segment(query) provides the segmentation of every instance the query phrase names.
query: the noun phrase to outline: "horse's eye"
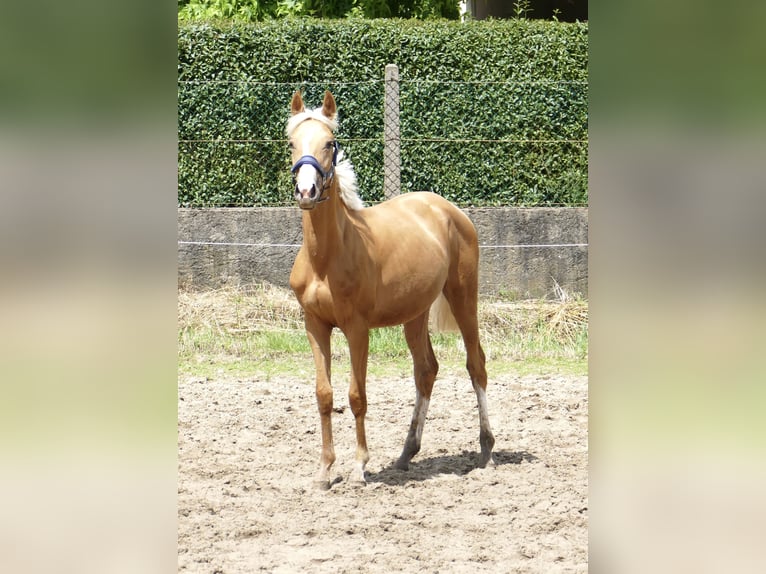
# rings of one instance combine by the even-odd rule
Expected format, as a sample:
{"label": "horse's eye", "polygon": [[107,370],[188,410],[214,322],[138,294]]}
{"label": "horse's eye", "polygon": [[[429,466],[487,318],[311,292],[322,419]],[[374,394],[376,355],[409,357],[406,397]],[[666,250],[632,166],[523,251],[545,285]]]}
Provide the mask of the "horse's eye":
{"label": "horse's eye", "polygon": [[288,148],[292,150],[293,148],[294,150],[294,145],[292,141],[289,141],[288,144]]}
{"label": "horse's eye", "polygon": [[334,148],[335,142],[336,141],[330,141],[325,144],[325,149],[329,150]]}

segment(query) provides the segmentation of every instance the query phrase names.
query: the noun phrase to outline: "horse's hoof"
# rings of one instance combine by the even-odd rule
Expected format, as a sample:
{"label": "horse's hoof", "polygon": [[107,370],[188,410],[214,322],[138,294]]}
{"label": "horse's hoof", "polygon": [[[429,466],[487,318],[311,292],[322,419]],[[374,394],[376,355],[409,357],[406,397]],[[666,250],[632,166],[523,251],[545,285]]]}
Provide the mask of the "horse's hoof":
{"label": "horse's hoof", "polygon": [[496,465],[492,456],[490,452],[490,454],[486,456],[482,455],[479,461],[478,466],[480,468],[495,468]]}
{"label": "horse's hoof", "polygon": [[349,484],[355,487],[363,487],[367,485],[366,481],[363,474],[355,473],[357,472],[353,472],[349,477]]}
{"label": "horse's hoof", "polygon": [[409,470],[409,461],[401,459],[399,459],[394,465],[394,469],[405,471]]}
{"label": "horse's hoof", "polygon": [[330,490],[331,484],[332,483],[328,480],[315,480],[313,483],[314,489],[322,491],[326,491]]}

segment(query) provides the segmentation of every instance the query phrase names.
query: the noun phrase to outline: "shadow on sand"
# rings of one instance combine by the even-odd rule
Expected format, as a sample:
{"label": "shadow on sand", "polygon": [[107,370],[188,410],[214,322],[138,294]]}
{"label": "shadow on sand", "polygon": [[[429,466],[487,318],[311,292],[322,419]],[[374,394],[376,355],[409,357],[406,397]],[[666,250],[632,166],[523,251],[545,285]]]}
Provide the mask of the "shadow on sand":
{"label": "shadow on sand", "polygon": [[[376,473],[368,473],[366,477],[367,483],[383,483],[389,485],[401,485],[414,481],[423,481],[439,475],[450,474],[461,476],[465,475],[477,468],[479,453],[477,452],[464,450],[461,454],[440,456],[417,460],[410,463],[409,470],[400,470],[394,467],[393,462],[387,467]],[[518,465],[525,461],[530,462],[538,461],[537,457],[525,451],[510,452],[501,450],[493,452],[493,460],[496,466],[511,464]]]}

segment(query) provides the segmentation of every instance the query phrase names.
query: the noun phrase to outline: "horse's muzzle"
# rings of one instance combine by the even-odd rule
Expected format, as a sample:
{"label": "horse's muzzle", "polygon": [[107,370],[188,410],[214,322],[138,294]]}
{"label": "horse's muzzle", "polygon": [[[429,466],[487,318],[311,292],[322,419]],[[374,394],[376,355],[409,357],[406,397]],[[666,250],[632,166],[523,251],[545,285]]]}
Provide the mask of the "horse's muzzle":
{"label": "horse's muzzle", "polygon": [[299,207],[304,210],[312,210],[316,205],[316,201],[309,199],[302,198],[298,202]]}
{"label": "horse's muzzle", "polygon": [[300,189],[296,183],[294,195],[301,209],[313,209],[315,206],[319,197],[318,189],[316,184],[312,184],[310,188],[307,190]]}

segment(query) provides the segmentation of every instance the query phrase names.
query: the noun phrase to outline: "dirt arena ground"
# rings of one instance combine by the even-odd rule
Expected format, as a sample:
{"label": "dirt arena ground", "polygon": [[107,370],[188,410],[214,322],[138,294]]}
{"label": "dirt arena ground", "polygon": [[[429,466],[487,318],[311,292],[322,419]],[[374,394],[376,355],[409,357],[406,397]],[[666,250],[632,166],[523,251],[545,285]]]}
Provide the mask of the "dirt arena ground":
{"label": "dirt arena ground", "polygon": [[329,492],[314,491],[311,482],[318,462],[320,438],[313,383],[292,378],[207,380],[189,378],[179,381],[178,567],[180,572],[233,574],[257,572],[495,572],[586,572],[588,567],[588,537],[587,378],[568,376],[504,376],[491,378],[487,394],[495,439],[495,468],[475,469],[478,450],[478,410],[468,377],[448,372],[437,379],[423,436],[422,449],[406,472],[390,467],[401,451],[414,404],[414,384],[410,378],[369,378],[367,430],[371,459],[367,467],[367,487],[348,484],[355,448],[353,416],[347,406],[346,385],[336,374],[334,427],[337,479]]}

